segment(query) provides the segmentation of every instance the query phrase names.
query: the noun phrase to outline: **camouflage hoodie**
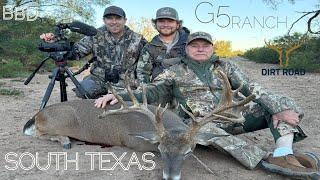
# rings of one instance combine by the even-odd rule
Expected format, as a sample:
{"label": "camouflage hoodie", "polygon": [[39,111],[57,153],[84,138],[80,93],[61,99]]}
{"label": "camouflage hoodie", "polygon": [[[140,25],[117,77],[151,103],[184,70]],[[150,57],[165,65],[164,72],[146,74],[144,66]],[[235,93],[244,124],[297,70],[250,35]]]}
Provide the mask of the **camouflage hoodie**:
{"label": "camouflage hoodie", "polygon": [[[233,89],[238,88],[242,81],[243,85],[241,91],[243,95],[247,96],[253,93],[256,97],[255,102],[262,108],[266,119],[279,112],[289,109],[291,109],[300,114],[301,119],[304,113],[295,105],[293,100],[287,97],[276,95],[269,92],[257,84],[250,83],[248,79],[235,64],[230,61],[225,61],[219,60],[217,56],[212,56],[209,60],[201,63],[187,58],[181,59],[182,63],[174,65],[167,69],[155,79],[155,82],[148,85],[146,91],[148,103],[161,102],[165,100],[168,102],[173,99],[184,106],[187,110],[192,112],[196,117],[203,116],[212,111],[215,105],[217,105],[221,98],[222,80],[216,75],[215,70],[217,69],[221,70],[226,74]],[[212,145],[229,153],[245,166],[252,169],[259,163],[266,153],[256,146],[251,145],[237,137],[231,135],[226,137],[216,138],[212,141]],[[290,133],[295,132],[294,142],[304,139],[305,135],[299,126],[294,127],[283,122],[278,125],[277,130],[270,128],[275,140],[281,136]],[[200,129],[206,132],[214,132],[216,133],[229,134],[221,129],[216,128],[216,124],[210,123]],[[179,106],[178,113],[183,118],[189,118]],[[256,118],[256,112],[248,112],[253,114],[253,122],[265,120],[261,118]],[[136,90],[134,95],[141,101],[141,94],[140,90]],[[121,96],[126,100],[130,100],[126,93],[122,93]],[[255,127],[248,131],[254,131],[260,128],[267,128],[265,127]],[[270,126],[268,127],[273,127],[272,122],[268,122]],[[257,125],[254,123],[250,125]]]}
{"label": "camouflage hoodie", "polygon": [[106,71],[112,69],[118,69],[120,73],[120,82],[114,85],[123,86],[123,79],[124,73],[128,68],[130,71],[130,76],[132,79],[136,78],[135,72],[138,58],[143,47],[147,42],[142,35],[136,33],[131,30],[126,26],[123,36],[117,39],[109,32],[105,26],[98,28],[98,35],[91,37],[87,36],[80,40],[75,46],[74,56],[83,57],[91,53],[97,57],[97,61],[94,62],[91,71],[92,74],[104,79]]}
{"label": "camouflage hoodie", "polygon": [[[148,103],[162,102],[164,98],[169,103],[172,99],[176,99],[178,103],[182,104],[196,116],[203,116],[212,110],[219,102],[221,95],[222,86],[221,79],[216,74],[214,70],[219,68],[221,70],[226,74],[229,79],[232,89],[238,88],[242,81],[243,87],[240,92],[244,95],[247,96],[253,93],[257,96],[254,102],[258,103],[272,115],[285,110],[291,109],[297,112],[302,118],[303,114],[301,109],[295,105],[294,101],[290,98],[274,94],[265,90],[264,88],[255,83],[250,83],[248,79],[235,64],[229,61],[223,61],[218,59],[218,57],[213,55],[210,60],[201,63],[187,58],[182,58],[182,63],[174,65],[167,69],[156,78],[154,83],[147,86],[147,95]],[[126,94],[121,94],[126,100],[130,100]],[[136,95],[141,99],[141,94],[139,91]],[[183,115],[182,110],[180,110],[180,114]]]}
{"label": "camouflage hoodie", "polygon": [[181,58],[185,56],[185,48],[187,39],[190,32],[187,28],[183,27],[178,31],[179,37],[178,41],[174,44],[172,48],[168,51],[166,46],[161,40],[159,36],[160,35],[155,36],[150,43],[147,43],[145,47],[143,49],[138,62],[137,69],[137,76],[139,81],[145,83],[151,82],[155,77],[163,71],[164,67],[162,66],[162,62],[164,59],[177,58]]}

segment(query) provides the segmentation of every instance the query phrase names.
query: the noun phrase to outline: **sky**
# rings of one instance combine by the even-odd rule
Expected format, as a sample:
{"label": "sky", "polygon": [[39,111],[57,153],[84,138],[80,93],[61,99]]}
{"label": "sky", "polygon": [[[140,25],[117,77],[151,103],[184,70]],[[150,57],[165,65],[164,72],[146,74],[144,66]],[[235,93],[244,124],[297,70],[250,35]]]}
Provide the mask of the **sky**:
{"label": "sky", "polygon": [[[210,33],[215,40],[221,40],[232,41],[232,50],[245,50],[264,45],[264,39],[271,40],[276,37],[286,34],[292,23],[302,15],[299,12],[314,10],[318,0],[296,0],[294,5],[285,0],[274,9],[262,2],[264,0],[176,0],[113,0],[111,4],[123,8],[127,15],[127,19],[133,19],[138,20],[142,17],[150,19],[155,18],[156,10],[162,7],[173,7],[178,11],[179,17],[183,21],[183,25],[190,29],[192,32],[203,31]],[[307,29],[307,18],[303,18],[301,22],[297,23],[291,31],[304,33]],[[98,7],[96,11],[96,27],[102,26],[103,7]]]}

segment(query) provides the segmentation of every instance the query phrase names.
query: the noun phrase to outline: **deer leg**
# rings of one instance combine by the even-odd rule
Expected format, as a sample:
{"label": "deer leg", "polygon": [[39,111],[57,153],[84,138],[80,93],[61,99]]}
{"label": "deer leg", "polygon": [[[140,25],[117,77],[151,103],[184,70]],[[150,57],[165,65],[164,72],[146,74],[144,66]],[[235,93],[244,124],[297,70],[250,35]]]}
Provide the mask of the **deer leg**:
{"label": "deer leg", "polygon": [[40,139],[48,140],[52,141],[56,141],[60,142],[64,149],[71,149],[71,142],[68,136],[56,135],[46,135],[48,134],[39,136]]}

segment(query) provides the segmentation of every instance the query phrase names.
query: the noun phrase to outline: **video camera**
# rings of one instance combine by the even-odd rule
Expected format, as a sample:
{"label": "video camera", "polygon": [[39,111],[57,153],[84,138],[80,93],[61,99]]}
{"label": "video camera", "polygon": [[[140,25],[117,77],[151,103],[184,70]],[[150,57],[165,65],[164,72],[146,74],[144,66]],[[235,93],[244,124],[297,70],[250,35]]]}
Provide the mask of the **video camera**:
{"label": "video camera", "polygon": [[63,55],[68,54],[64,52],[69,52],[73,50],[73,48],[74,42],[70,42],[65,36],[64,30],[69,28],[72,32],[76,32],[88,36],[94,36],[98,33],[97,32],[96,28],[93,27],[78,21],[75,21],[71,23],[58,23],[55,28],[55,34],[54,32],[55,38],[58,40],[55,42],[41,42],[38,47],[39,50],[45,52],[49,52],[51,57],[55,60],[63,59]]}

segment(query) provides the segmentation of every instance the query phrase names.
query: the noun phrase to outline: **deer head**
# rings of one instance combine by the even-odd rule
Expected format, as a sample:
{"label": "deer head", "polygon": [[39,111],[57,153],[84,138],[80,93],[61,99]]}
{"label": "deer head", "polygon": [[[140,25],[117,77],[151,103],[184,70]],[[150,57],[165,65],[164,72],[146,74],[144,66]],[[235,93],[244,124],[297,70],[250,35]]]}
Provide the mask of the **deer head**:
{"label": "deer head", "polygon": [[240,123],[244,121],[244,119],[241,113],[245,105],[256,97],[251,95],[238,102],[233,101],[233,96],[239,92],[242,87],[241,85],[237,90],[232,91],[230,84],[226,75],[222,71],[218,71],[218,76],[223,80],[223,90],[221,99],[218,106],[208,115],[197,120],[192,113],[188,111],[181,105],[182,109],[193,119],[191,126],[184,129],[180,129],[176,127],[172,127],[169,129],[165,129],[163,122],[163,115],[167,108],[168,104],[163,108],[159,105],[154,114],[149,110],[147,106],[146,89],[145,85],[142,85],[142,97],[143,103],[139,104],[129,85],[127,76],[125,76],[126,88],[133,103],[133,105],[129,107],[123,100],[114,90],[110,84],[108,84],[109,88],[119,101],[121,104],[121,108],[117,110],[110,110],[106,111],[100,116],[103,117],[113,114],[123,113],[135,111],[136,112],[143,113],[151,120],[155,127],[155,131],[149,132],[141,132],[137,134],[131,134],[134,136],[158,145],[158,150],[159,150],[164,164],[163,173],[163,179],[172,179],[176,180],[181,178],[181,170],[184,159],[188,156],[192,154],[196,144],[209,145],[213,138],[226,135],[219,135],[208,133],[203,133],[199,132],[201,127],[210,122],[235,122]]}

